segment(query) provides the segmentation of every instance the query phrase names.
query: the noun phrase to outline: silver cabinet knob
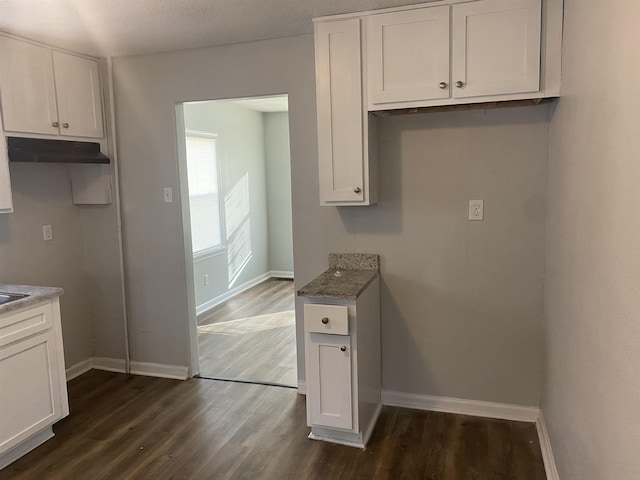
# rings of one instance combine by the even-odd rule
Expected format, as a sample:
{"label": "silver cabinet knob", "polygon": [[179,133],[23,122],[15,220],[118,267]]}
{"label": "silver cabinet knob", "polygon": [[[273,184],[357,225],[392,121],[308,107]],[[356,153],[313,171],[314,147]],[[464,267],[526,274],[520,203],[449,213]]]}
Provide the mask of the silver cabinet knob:
{"label": "silver cabinet knob", "polygon": [[362,191],[360,187],[355,187],[353,191],[354,191],[354,193],[358,194],[362,192],[360,191]]}
{"label": "silver cabinet knob", "polygon": [[442,89],[446,89],[448,85],[446,82],[440,82],[439,84],[439,88]]}
{"label": "silver cabinet knob", "polygon": [[62,126],[64,128],[69,128],[69,123],[63,123]]}
{"label": "silver cabinet knob", "polygon": [[460,81],[456,81],[456,84],[455,84],[457,88],[462,88],[464,86],[464,82]]}
{"label": "silver cabinet knob", "polygon": [[53,122],[52,123],[52,127],[58,128],[59,126],[59,122],[55,121]]}
{"label": "silver cabinet knob", "polygon": [[340,347],[340,349],[343,353],[344,352],[347,350],[347,347],[343,345],[343,346]]}
{"label": "silver cabinet knob", "polygon": [[327,324],[329,323],[329,318],[325,317],[321,319],[321,322],[326,325]]}

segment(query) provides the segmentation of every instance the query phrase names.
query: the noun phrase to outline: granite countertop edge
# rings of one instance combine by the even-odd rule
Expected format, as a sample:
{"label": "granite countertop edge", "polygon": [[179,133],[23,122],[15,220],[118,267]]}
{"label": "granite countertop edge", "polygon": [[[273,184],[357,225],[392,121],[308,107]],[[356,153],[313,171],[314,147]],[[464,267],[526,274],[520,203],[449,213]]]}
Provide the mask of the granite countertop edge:
{"label": "granite countertop edge", "polygon": [[351,300],[356,300],[361,294],[380,274],[377,270],[340,270],[340,275],[336,276],[337,269],[328,269],[306,285],[297,291],[297,295],[303,297],[327,298]]}
{"label": "granite countertop edge", "polygon": [[62,295],[65,291],[61,288],[55,287],[49,287],[7,284],[0,284],[0,293],[25,294],[30,296],[24,298],[0,305],[0,315],[29,307],[58,296]]}

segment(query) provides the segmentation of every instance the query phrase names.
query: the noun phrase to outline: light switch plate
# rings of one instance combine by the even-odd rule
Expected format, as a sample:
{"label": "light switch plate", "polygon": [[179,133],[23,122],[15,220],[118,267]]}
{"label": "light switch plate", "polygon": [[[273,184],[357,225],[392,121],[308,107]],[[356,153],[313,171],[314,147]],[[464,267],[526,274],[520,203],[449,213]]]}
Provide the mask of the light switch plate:
{"label": "light switch plate", "polygon": [[172,189],[171,187],[164,187],[163,191],[164,197],[164,202],[167,203],[171,203],[173,202]]}
{"label": "light switch plate", "polygon": [[482,221],[484,217],[484,213],[483,200],[469,200],[469,210],[468,219],[471,221]]}
{"label": "light switch plate", "polygon": [[50,225],[43,225],[42,229],[43,231],[43,238],[45,241],[49,241],[53,239],[52,226]]}

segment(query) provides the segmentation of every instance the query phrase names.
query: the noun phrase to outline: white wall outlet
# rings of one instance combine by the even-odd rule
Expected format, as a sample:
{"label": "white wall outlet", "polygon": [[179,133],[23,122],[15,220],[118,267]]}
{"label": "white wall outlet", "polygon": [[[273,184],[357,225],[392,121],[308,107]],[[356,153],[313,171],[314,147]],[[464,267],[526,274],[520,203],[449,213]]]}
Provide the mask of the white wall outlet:
{"label": "white wall outlet", "polygon": [[172,203],[173,201],[172,188],[170,187],[164,187],[163,191],[164,197],[164,202],[167,203]]}
{"label": "white wall outlet", "polygon": [[482,221],[484,217],[484,213],[483,200],[469,200],[469,212],[468,219],[471,221]]}
{"label": "white wall outlet", "polygon": [[45,241],[49,241],[53,239],[52,225],[43,225],[42,229],[43,231],[43,238]]}
{"label": "white wall outlet", "polygon": [[209,274],[204,274],[204,285],[207,286],[209,285]]}

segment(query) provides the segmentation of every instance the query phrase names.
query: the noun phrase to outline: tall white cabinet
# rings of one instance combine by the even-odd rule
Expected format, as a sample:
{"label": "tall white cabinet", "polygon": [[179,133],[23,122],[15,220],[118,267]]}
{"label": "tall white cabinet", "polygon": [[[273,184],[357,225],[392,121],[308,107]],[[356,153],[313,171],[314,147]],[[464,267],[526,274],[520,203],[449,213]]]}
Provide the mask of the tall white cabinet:
{"label": "tall white cabinet", "polygon": [[371,148],[368,133],[375,119],[371,119],[363,107],[364,98],[361,64],[361,21],[358,17],[345,20],[315,23],[315,30],[317,114],[320,196],[321,204],[339,206],[375,204],[377,200],[375,161],[375,149]]}

